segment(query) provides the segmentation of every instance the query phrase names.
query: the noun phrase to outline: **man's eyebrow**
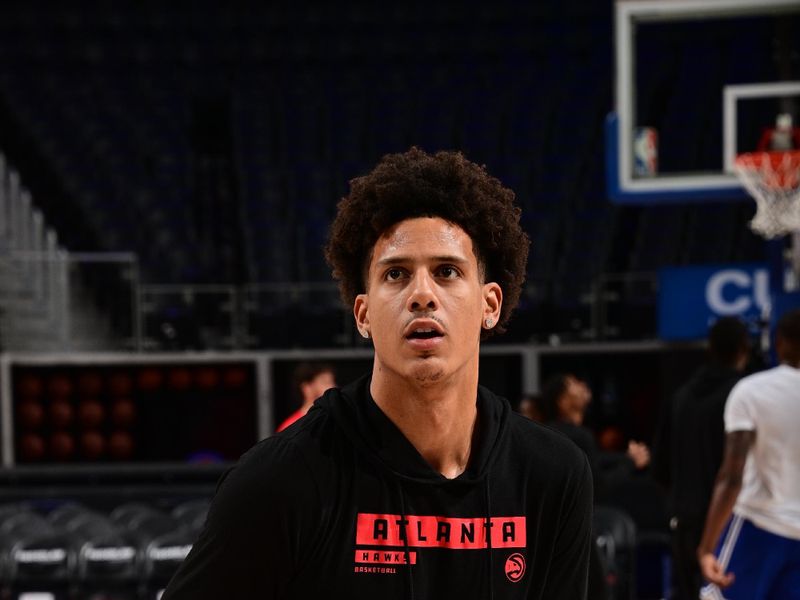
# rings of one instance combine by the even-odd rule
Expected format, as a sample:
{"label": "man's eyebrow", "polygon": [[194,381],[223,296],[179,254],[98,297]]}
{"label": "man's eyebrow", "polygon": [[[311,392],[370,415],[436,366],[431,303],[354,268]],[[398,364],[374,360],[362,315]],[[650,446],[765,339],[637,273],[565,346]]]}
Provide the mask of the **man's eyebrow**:
{"label": "man's eyebrow", "polygon": [[[406,264],[413,261],[414,259],[408,256],[399,255],[382,258],[376,261],[376,266],[389,266],[402,264]],[[469,262],[466,258],[454,255],[441,255],[428,258],[431,262],[442,263],[465,264]]]}

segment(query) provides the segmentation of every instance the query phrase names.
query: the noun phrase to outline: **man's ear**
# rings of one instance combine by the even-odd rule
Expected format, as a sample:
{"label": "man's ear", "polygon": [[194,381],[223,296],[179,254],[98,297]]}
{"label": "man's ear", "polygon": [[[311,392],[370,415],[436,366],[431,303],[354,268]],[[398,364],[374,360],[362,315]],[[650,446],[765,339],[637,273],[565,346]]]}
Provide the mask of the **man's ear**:
{"label": "man's ear", "polygon": [[502,288],[496,282],[490,282],[483,285],[483,315],[482,326],[486,329],[492,329],[498,324],[501,312],[503,295],[502,294]]}
{"label": "man's ear", "polygon": [[368,311],[368,294],[360,294],[356,296],[353,309],[356,326],[363,338],[370,338],[370,329]]}

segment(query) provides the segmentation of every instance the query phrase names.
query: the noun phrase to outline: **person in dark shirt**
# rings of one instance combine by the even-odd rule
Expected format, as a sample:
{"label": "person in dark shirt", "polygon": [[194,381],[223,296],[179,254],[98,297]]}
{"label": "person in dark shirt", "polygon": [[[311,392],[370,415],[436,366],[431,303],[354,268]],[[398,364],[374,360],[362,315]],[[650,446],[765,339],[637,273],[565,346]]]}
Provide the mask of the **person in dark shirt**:
{"label": "person in dark shirt", "polygon": [[359,600],[379,598],[585,599],[591,538],[592,492],[591,470],[583,453],[562,436],[513,412],[508,402],[478,384],[480,341],[505,329],[523,285],[529,240],[521,228],[513,192],[455,151],[429,154],[415,148],[405,153],[386,156],[369,175],[352,180],[349,195],[340,202],[325,252],[346,304],[352,307],[358,332],[374,344],[373,371],[345,388],[328,390],[302,419],[252,448],[220,483],[204,531],[166,590],[162,600],[220,600],[314,599],[333,596]]}
{"label": "person in dark shirt", "polygon": [[591,390],[586,383],[574,375],[566,373],[559,373],[548,378],[543,387],[540,403],[540,409],[546,424],[567,436],[586,454],[592,467],[596,499],[602,499],[605,489],[621,478],[629,475],[648,466],[650,461],[650,452],[646,444],[633,440],[629,440],[625,459],[617,462],[616,466],[606,471],[600,471],[597,444],[593,432],[584,425],[585,416],[592,398]]}
{"label": "person in dark shirt", "polygon": [[[620,479],[630,476],[634,470],[645,468],[649,462],[649,449],[642,443],[631,441],[628,447],[627,459],[617,462],[614,468],[600,472],[597,445],[592,431],[584,426],[585,415],[592,398],[591,390],[585,382],[572,374],[559,373],[550,377],[544,384],[539,404],[545,423],[563,434],[585,453],[591,466],[595,488],[595,498],[602,498],[605,489]],[[598,549],[594,547],[590,559],[588,600],[604,600],[609,596],[603,568]]]}
{"label": "person in dark shirt", "polygon": [[709,361],[690,378],[663,407],[655,437],[652,469],[654,477],[668,490],[668,505],[671,516],[673,567],[673,586],[679,594],[678,599],[696,599],[703,583],[696,555],[716,476],[722,461],[725,439],[723,414],[726,400],[731,390],[741,377],[748,360],[750,345],[747,327],[737,317],[722,317],[708,331]]}

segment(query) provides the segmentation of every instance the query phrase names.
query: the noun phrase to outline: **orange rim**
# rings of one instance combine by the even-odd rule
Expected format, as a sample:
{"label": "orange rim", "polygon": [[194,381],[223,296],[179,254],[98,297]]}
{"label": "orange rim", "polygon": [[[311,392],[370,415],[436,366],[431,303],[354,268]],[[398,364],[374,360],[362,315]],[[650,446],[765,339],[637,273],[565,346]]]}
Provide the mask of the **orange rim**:
{"label": "orange rim", "polygon": [[761,180],[761,184],[768,188],[790,190],[800,186],[800,150],[790,150],[788,151],[776,151],[745,153],[737,156],[735,163],[737,170],[743,174]]}

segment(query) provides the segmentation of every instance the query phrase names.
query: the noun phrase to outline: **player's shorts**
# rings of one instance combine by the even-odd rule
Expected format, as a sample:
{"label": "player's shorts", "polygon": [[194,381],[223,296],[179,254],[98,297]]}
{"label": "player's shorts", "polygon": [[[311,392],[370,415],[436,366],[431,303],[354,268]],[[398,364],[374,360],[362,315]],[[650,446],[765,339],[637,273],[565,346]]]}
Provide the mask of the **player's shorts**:
{"label": "player's shorts", "polygon": [[739,515],[733,515],[720,539],[716,554],[720,563],[726,572],[732,572],[735,576],[735,580],[728,588],[722,589],[710,584],[703,587],[700,594],[701,600],[800,600],[800,540],[788,538],[771,533],[757,527],[750,521]]}

